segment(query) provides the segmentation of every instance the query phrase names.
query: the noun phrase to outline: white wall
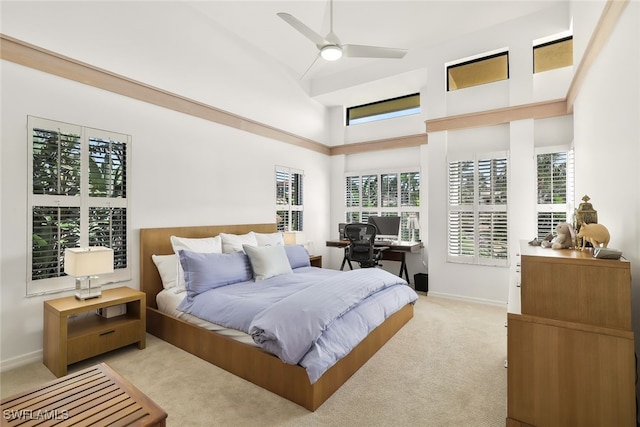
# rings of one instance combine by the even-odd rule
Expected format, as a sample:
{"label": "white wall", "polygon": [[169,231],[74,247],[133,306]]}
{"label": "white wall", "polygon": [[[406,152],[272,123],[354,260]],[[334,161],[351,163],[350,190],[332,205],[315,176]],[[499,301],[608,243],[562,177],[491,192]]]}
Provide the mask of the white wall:
{"label": "white wall", "polygon": [[124,133],[132,135],[132,156],[130,165],[133,169],[130,199],[131,220],[129,233],[132,280],[125,285],[139,289],[138,230],[145,227],[247,223],[269,223],[275,221],[275,202],[274,169],[276,165],[294,167],[305,171],[305,234],[320,254],[325,254],[324,240],[328,234],[330,162],[328,156],[161,108],[47,74],[3,60],[1,86],[2,95],[1,166],[1,261],[0,356],[3,369],[30,359],[41,357],[43,320],[42,302],[48,297],[25,297],[28,242],[27,217],[27,166],[28,158],[26,126],[27,115],[31,115]]}
{"label": "white wall", "polygon": [[[610,247],[619,249],[631,263],[632,273],[633,322],[636,333],[636,352],[640,347],[640,341],[637,333],[640,329],[640,192],[640,174],[638,168],[640,161],[640,70],[640,2],[629,2],[611,36],[592,68],[576,100],[574,108],[576,172],[576,193],[579,198],[586,194],[591,197],[591,202],[598,213],[598,221],[609,229],[611,236]],[[574,6],[579,14],[584,15],[592,9],[577,1]]]}
{"label": "white wall", "polygon": [[[1,19],[2,33],[18,39],[126,77],[215,107],[320,142],[328,141],[325,107],[308,96],[297,80],[283,71],[281,65],[245,41],[230,33],[185,2],[163,1],[48,1],[35,3],[28,1],[3,1]],[[199,86],[193,82],[207,82]],[[200,40],[210,41],[203,45]]]}

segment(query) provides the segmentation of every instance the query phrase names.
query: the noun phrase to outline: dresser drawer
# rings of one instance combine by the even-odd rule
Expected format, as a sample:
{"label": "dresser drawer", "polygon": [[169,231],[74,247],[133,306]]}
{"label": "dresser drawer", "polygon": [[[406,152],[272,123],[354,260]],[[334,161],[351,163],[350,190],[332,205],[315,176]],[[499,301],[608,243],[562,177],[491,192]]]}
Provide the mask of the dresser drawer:
{"label": "dresser drawer", "polygon": [[141,341],[141,321],[133,318],[128,320],[110,325],[101,330],[92,331],[69,338],[67,346],[67,364],[71,364],[124,346]]}

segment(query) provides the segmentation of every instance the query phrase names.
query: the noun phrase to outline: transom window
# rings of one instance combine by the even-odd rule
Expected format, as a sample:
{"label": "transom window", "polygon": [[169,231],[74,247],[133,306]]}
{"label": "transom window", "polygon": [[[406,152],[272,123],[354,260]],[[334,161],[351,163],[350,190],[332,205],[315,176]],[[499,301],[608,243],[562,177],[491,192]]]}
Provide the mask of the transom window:
{"label": "transom window", "polygon": [[414,217],[419,220],[420,202],[420,172],[415,169],[412,170],[347,174],[345,178],[345,223],[367,223],[369,216],[401,216],[399,239],[405,241],[411,240],[413,230],[415,239],[419,240],[419,229],[411,230],[409,226],[409,218]]}
{"label": "transom window", "polygon": [[451,91],[508,79],[509,77],[509,56],[508,51],[504,51],[454,63],[446,66],[447,76],[447,91]]}
{"label": "transom window", "polygon": [[130,269],[128,261],[129,242],[127,233],[129,220],[128,204],[130,164],[129,159],[131,136],[33,117],[28,117],[28,148],[30,153],[29,174],[29,224],[28,239],[31,250],[28,255],[27,294],[31,295],[70,289],[74,287],[74,279],[64,274],[64,252],[66,248],[94,246],[105,246],[114,249],[114,273],[100,278],[104,283],[130,280]]}
{"label": "transom window", "polygon": [[573,37],[569,36],[560,39],[539,44],[533,47],[533,61],[534,73],[542,72],[573,65]]}
{"label": "transom window", "polygon": [[346,126],[386,119],[416,114],[420,113],[420,93],[413,94],[352,107],[347,108],[346,115]]}

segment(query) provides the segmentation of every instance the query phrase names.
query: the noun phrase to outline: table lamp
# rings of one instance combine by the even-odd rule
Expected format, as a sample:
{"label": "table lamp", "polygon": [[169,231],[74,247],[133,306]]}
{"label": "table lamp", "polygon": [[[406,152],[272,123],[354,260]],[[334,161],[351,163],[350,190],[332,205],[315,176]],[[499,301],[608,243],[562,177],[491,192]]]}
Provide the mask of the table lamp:
{"label": "table lamp", "polygon": [[96,247],[78,248],[66,248],[65,253],[64,272],[67,274],[76,278],[75,297],[80,300],[101,297],[101,285],[97,284],[92,284],[92,279],[96,279],[97,275],[109,273],[113,272],[114,255],[112,249],[107,247],[95,246]]}
{"label": "table lamp", "polygon": [[302,231],[289,231],[287,232],[283,232],[283,240],[285,245],[303,245],[312,256],[314,251],[314,246],[313,241],[305,241],[305,233]]}
{"label": "table lamp", "polygon": [[420,228],[419,219],[415,216],[413,215],[408,217],[408,229],[410,230],[411,234],[411,242],[415,242],[415,230],[421,229]]}

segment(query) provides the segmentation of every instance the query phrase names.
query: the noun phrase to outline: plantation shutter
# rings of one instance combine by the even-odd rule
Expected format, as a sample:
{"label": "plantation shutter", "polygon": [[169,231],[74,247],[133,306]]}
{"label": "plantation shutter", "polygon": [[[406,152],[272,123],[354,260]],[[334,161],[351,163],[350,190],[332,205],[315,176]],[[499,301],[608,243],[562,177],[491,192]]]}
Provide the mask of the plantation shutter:
{"label": "plantation shutter", "polygon": [[478,227],[478,257],[486,259],[507,259],[508,252],[507,229],[507,157],[483,159],[478,161],[478,200],[479,204]]}
{"label": "plantation shutter", "polygon": [[381,207],[398,207],[398,190],[399,192],[398,174],[394,173],[390,174],[381,174]]}
{"label": "plantation shutter", "polygon": [[371,207],[378,208],[378,175],[366,175],[361,177],[362,183],[362,193],[361,197],[362,203],[362,207]]}
{"label": "plantation shutter", "polygon": [[457,257],[471,257],[475,256],[475,215],[474,211],[475,167],[475,162],[467,160],[449,162],[448,180],[449,184],[448,247],[448,254]]}
{"label": "plantation shutter", "polygon": [[419,240],[419,230],[417,229],[412,233],[408,226],[410,216],[419,219],[420,213],[420,173],[411,168],[409,171],[379,171],[375,172],[369,171],[357,175],[351,174],[345,174],[345,223],[367,223],[370,216],[399,216],[401,220],[399,236],[401,240],[408,241],[413,237]]}
{"label": "plantation shutter", "polygon": [[90,208],[88,216],[89,228],[89,246],[106,246],[114,249],[114,269],[127,268],[127,173],[127,144],[119,135],[93,129],[88,129],[89,139],[89,180],[88,187]]}
{"label": "plantation shutter", "polygon": [[276,213],[279,218],[277,225],[278,231],[303,231],[303,172],[289,168],[277,166],[275,171],[276,175]]}
{"label": "plantation shutter", "polygon": [[64,252],[66,248],[94,246],[105,246],[114,249],[114,273],[101,278],[103,283],[130,280],[127,233],[128,227],[127,209],[128,205],[127,192],[128,180],[129,136],[28,116],[30,162],[29,167],[29,178],[31,191],[28,197],[30,230],[28,238],[31,248],[28,259],[27,295],[59,291],[74,287],[74,279],[64,274]]}
{"label": "plantation shutter", "polygon": [[536,155],[537,185],[537,234],[539,239],[544,239],[550,234],[554,234],[556,225],[561,222],[566,222],[571,208],[569,201],[573,198],[573,184],[572,174],[573,168],[572,151],[555,147],[541,151]]}
{"label": "plantation shutter", "polygon": [[449,261],[495,265],[505,265],[508,257],[507,198],[507,170],[508,162],[506,156],[496,154],[481,157],[477,160],[457,160],[449,162],[448,179],[449,196],[448,231],[448,257]]}

